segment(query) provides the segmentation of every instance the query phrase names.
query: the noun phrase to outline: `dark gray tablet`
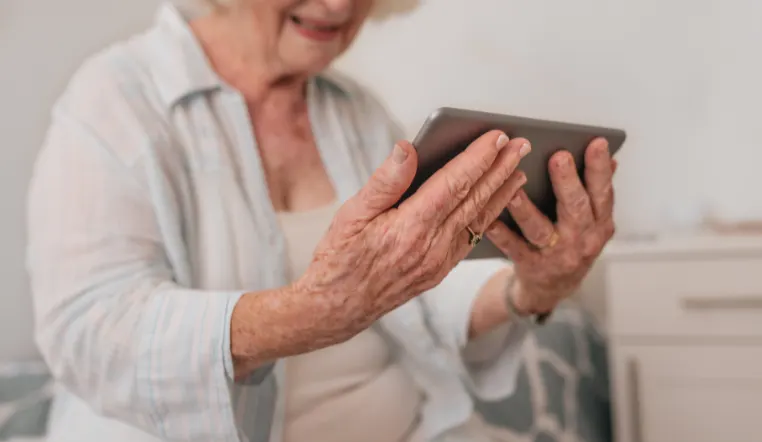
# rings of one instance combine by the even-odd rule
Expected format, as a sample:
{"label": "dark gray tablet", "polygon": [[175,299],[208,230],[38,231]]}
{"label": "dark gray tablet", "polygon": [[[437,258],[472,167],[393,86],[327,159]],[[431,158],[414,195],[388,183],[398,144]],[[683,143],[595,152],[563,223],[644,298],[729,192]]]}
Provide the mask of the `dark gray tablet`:
{"label": "dark gray tablet", "polygon": [[[534,119],[462,109],[444,107],[436,110],[427,119],[413,142],[419,158],[418,170],[413,183],[401,200],[410,196],[433,174],[480,136],[491,130],[502,130],[511,138],[524,137],[532,143],[532,152],[520,162],[519,168],[528,176],[524,189],[534,204],[554,222],[556,221],[556,201],[548,170],[548,162],[552,155],[560,150],[567,150],[573,155],[581,177],[584,171],[584,153],[590,142],[597,137],[606,137],[612,156],[623,146],[627,133],[618,129]],[[485,238],[468,257],[473,258],[504,256]],[[506,209],[500,216],[500,220],[517,233],[522,233]]]}

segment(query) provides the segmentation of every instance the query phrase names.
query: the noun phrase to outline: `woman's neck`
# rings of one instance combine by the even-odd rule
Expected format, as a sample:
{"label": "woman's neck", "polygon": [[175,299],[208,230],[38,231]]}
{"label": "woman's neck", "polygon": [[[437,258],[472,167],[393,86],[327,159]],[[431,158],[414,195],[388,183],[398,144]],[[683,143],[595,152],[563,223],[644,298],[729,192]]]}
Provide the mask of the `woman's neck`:
{"label": "woman's neck", "polygon": [[268,55],[260,36],[254,31],[250,23],[244,23],[232,15],[213,14],[191,21],[190,25],[213,68],[224,81],[242,94],[250,108],[254,110],[264,107],[281,112],[293,113],[303,111],[305,102],[307,75],[287,71],[274,57]]}

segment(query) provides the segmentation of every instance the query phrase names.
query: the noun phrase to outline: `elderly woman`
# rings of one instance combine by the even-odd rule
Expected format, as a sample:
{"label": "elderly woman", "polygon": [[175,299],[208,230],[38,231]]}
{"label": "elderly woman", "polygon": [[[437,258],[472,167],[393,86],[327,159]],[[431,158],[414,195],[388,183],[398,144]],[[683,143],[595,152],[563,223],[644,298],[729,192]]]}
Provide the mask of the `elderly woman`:
{"label": "elderly woman", "polygon": [[[193,10],[163,5],[151,29],[92,57],[79,70],[54,108],[52,123],[36,166],[29,196],[29,263],[37,322],[37,342],[59,386],[49,428],[51,441],[369,441],[500,440],[500,435],[474,414],[472,398],[498,399],[513,391],[522,339],[534,316],[548,313],[577,287],[613,231],[612,163],[605,140],[595,140],[588,149],[584,186],[568,153],[558,153],[549,163],[559,203],[559,221],[550,223],[519,190],[526,178],[515,170],[520,158],[531,153],[530,140],[513,139],[494,131],[485,134],[401,205],[395,205],[416,173],[416,155],[377,100],[356,84],[326,69],[348,47],[375,6],[373,0],[236,0]],[[474,232],[484,233],[513,260],[465,260]],[[506,206],[520,223],[526,240],[493,221]]]}

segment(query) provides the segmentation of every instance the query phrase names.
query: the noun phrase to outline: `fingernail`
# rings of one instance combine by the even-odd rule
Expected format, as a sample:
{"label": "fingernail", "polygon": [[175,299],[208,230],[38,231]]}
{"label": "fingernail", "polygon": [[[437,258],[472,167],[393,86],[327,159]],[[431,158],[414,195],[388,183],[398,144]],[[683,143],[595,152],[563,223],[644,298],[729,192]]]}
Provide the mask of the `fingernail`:
{"label": "fingernail", "polygon": [[530,144],[526,141],[521,147],[519,153],[522,158],[524,157],[531,152],[532,149]]}
{"label": "fingernail", "polygon": [[525,174],[522,172],[519,177],[518,180],[519,185],[524,185],[527,181],[527,179],[526,174]]}
{"label": "fingernail", "polygon": [[399,144],[395,144],[392,155],[393,161],[398,164],[403,164],[407,158],[408,154],[406,150],[402,148]]}
{"label": "fingernail", "polygon": [[559,155],[556,161],[557,166],[565,168],[571,166],[573,162],[573,160],[570,155],[566,154],[568,155]]}
{"label": "fingernail", "polygon": [[510,206],[514,208],[516,208],[520,206],[521,204],[521,197],[519,196],[515,196],[510,202]]}
{"label": "fingernail", "polygon": [[496,143],[497,149],[501,149],[507,145],[510,140],[508,136],[506,134],[502,133],[498,138]]}

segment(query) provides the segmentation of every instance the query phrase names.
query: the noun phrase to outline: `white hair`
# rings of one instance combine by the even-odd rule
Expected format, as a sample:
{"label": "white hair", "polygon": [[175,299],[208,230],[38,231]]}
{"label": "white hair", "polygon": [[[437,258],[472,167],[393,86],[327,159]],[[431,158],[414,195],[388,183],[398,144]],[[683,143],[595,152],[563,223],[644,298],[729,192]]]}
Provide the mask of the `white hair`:
{"label": "white hair", "polygon": [[[381,20],[389,18],[395,15],[407,13],[419,6],[421,0],[374,0],[374,5],[369,18],[376,20]],[[209,13],[218,8],[223,8],[232,6],[239,2],[247,0],[174,0],[176,4],[186,12],[192,16],[199,16]]]}

